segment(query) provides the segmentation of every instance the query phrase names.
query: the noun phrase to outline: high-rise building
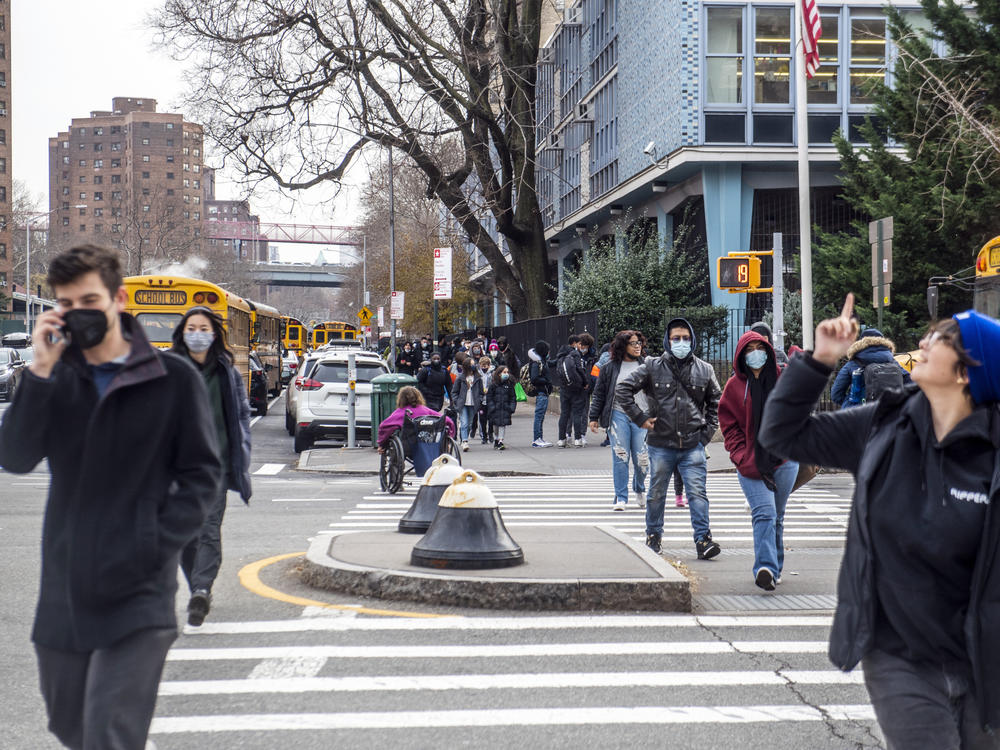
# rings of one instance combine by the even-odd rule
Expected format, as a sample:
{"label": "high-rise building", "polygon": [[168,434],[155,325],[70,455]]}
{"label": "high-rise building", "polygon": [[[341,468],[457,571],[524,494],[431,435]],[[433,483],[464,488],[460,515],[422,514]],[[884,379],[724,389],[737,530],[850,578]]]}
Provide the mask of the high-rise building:
{"label": "high-rise building", "polygon": [[11,75],[10,44],[11,40],[9,4],[0,2],[0,312],[11,310],[13,283],[12,203],[13,199],[11,145],[11,92],[10,83]]}
{"label": "high-rise building", "polygon": [[111,111],[93,111],[88,118],[73,118],[69,130],[49,139],[49,179],[50,241],[62,248],[88,241],[121,249],[126,273],[141,273],[198,253],[201,245],[201,228],[204,217],[203,194],[203,126],[185,121],[181,114],[157,112],[155,99],[124,97],[113,98]]}

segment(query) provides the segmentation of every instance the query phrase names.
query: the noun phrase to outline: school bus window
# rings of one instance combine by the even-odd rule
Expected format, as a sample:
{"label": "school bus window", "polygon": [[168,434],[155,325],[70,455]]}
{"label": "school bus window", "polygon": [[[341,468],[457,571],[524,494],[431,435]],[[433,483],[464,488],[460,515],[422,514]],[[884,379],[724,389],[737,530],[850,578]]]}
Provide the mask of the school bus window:
{"label": "school bus window", "polygon": [[136,318],[150,343],[170,343],[175,329],[182,318],[182,314],[154,313],[139,313]]}

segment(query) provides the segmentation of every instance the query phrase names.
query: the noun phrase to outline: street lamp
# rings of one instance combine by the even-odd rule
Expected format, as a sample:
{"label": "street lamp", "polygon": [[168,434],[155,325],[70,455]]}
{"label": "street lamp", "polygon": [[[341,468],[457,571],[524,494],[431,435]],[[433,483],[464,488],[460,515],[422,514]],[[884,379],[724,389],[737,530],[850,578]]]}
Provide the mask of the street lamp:
{"label": "street lamp", "polygon": [[[26,228],[26,306],[25,321],[26,331],[30,336],[31,332],[31,307],[32,301],[30,271],[30,247],[31,227],[34,222],[40,218],[47,217],[60,210],[67,210],[57,208],[49,211],[30,214],[26,217],[25,230]],[[78,204],[71,207],[78,209],[87,209],[87,204]]]}

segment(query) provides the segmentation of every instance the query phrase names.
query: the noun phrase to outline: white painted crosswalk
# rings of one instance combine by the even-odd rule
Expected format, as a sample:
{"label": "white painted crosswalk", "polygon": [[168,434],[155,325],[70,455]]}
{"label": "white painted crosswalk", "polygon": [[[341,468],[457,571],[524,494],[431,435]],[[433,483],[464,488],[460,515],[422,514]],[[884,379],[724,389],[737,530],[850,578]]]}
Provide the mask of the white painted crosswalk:
{"label": "white painted crosswalk", "polygon": [[[562,527],[570,525],[609,525],[637,539],[644,539],[645,513],[631,502],[624,512],[612,511],[613,485],[610,476],[587,476],[513,477],[486,478],[487,483],[497,499],[505,524],[511,528],[526,525]],[[784,523],[785,544],[797,544],[821,542],[841,544],[845,537],[851,501],[828,490],[806,486],[793,494],[788,503]],[[713,537],[727,545],[752,546],[753,541],[751,519],[736,474],[709,474],[707,484]],[[395,495],[376,493],[366,495],[339,520],[329,524],[326,533],[394,528],[413,500],[418,488],[414,485]],[[692,537],[689,510],[675,507],[671,495],[665,511],[663,545],[690,543]]]}
{"label": "white painted crosswalk", "polygon": [[[212,622],[181,637],[168,657],[151,734],[161,748],[194,747],[203,734],[219,747],[281,747],[302,741],[309,732],[344,747],[497,746],[488,740],[474,742],[476,733],[503,726],[506,746],[550,746],[544,739],[552,727],[571,733],[576,746],[616,746],[599,740],[599,732],[633,725],[638,735],[654,741],[661,726],[676,725],[717,738],[741,739],[741,732],[765,726],[771,747],[879,746],[873,716],[860,675],[833,670],[825,656],[829,616],[558,615],[554,616],[402,618],[320,617],[254,622]],[[859,744],[831,745],[856,735]]]}

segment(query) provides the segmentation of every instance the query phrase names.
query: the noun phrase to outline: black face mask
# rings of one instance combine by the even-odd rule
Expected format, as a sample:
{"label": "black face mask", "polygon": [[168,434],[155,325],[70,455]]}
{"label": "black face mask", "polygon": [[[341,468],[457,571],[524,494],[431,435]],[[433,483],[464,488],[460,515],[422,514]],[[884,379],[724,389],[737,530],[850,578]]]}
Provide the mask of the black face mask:
{"label": "black face mask", "polygon": [[440,360],[431,360],[431,367],[438,370],[441,369],[441,364]]}
{"label": "black face mask", "polygon": [[105,310],[91,309],[73,309],[63,315],[65,330],[71,335],[72,343],[83,349],[90,349],[102,342],[108,330],[108,322]]}

